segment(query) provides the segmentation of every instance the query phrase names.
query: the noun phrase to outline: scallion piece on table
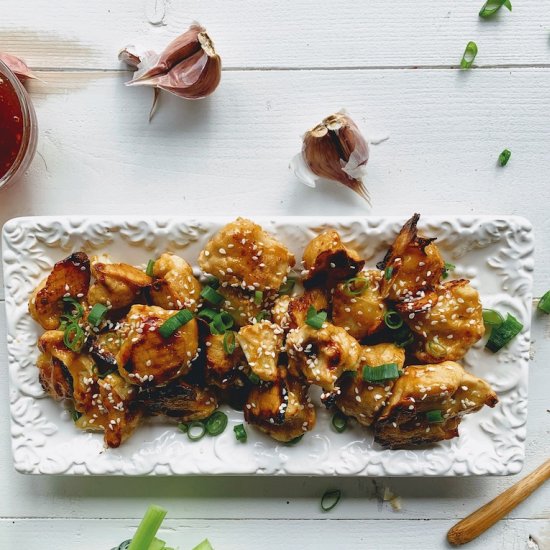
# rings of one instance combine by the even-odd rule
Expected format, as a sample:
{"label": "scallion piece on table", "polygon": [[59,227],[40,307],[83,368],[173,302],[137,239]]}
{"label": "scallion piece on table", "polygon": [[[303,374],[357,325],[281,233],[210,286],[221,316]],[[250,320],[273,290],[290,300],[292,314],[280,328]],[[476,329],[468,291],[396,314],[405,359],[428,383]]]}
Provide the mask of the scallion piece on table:
{"label": "scallion piece on table", "polygon": [[66,295],[63,299],[63,303],[70,305],[74,308],[70,316],[75,321],[81,318],[84,314],[84,309],[82,305],[75,299]]}
{"label": "scallion piece on table", "polygon": [[508,149],[504,149],[500,154],[498,158],[499,165],[503,167],[507,164],[511,156],[511,151]]}
{"label": "scallion piece on table", "polygon": [[221,411],[216,411],[209,417],[205,424],[205,427],[208,434],[212,436],[216,436],[220,434],[224,431],[226,427],[228,422],[228,418],[226,414]]}
{"label": "scallion piece on table", "polygon": [[333,415],[332,420],[332,425],[337,432],[341,433],[345,431],[347,426],[347,417],[342,414],[338,412]]}
{"label": "scallion piece on table", "polygon": [[282,295],[288,295],[292,294],[292,292],[296,283],[296,279],[289,277],[287,279],[282,285],[279,290],[279,294]]}
{"label": "scallion piece on table", "polygon": [[224,299],[222,295],[216,291],[213,287],[209,286],[205,286],[202,290],[200,294],[201,297],[213,305],[218,306]]}
{"label": "scallion piece on table", "polygon": [[538,304],[537,308],[541,311],[547,314],[550,314],[550,290],[543,295]]}
{"label": "scallion piece on table", "polygon": [[426,418],[429,423],[440,423],[444,422],[444,419],[441,410],[432,410],[426,412]]}
{"label": "scallion piece on table", "polygon": [[209,539],[206,539],[200,543],[191,550],[214,550],[209,541],[207,540]]}
{"label": "scallion piece on table", "polygon": [[159,327],[158,331],[160,335],[164,338],[169,338],[180,328],[186,324],[193,319],[193,315],[188,309],[178,311],[175,315],[174,315],[169,318]]}
{"label": "scallion piece on table", "polygon": [[346,281],[343,288],[344,293],[349,296],[356,296],[361,294],[368,289],[370,284],[369,280],[363,277],[355,277]]}
{"label": "scallion piece on table", "polygon": [[384,274],[385,280],[388,281],[390,280],[393,274],[393,266],[389,266],[385,268]]}
{"label": "scallion piece on table", "polygon": [[487,0],[480,10],[479,17],[486,18],[490,17],[500,10],[501,7],[504,6],[510,11],[512,11],[512,6],[510,0]]}
{"label": "scallion piece on table", "polygon": [[380,382],[388,380],[393,380],[399,378],[400,372],[397,363],[388,363],[372,367],[367,365],[364,366],[362,372],[362,377],[364,381],[373,382]]}
{"label": "scallion piece on table", "polygon": [[231,355],[235,351],[236,345],[236,336],[234,331],[227,331],[224,335],[223,344],[224,350],[227,355]]}
{"label": "scallion piece on table", "polygon": [[237,424],[239,425],[235,425],[233,429],[235,434],[236,439],[244,444],[247,440],[247,434],[245,428],[243,424]]}
{"label": "scallion piece on table", "polygon": [[477,44],[471,40],[467,45],[460,63],[461,69],[468,69],[472,66],[476,56],[478,52]]}
{"label": "scallion piece on table", "polygon": [[403,326],[403,321],[398,312],[394,310],[388,310],[384,316],[384,321],[386,325],[389,329],[396,330]]}
{"label": "scallion piece on table", "polygon": [[326,512],[332,510],[338,503],[341,497],[341,490],[326,490],[321,499],[321,509]]}
{"label": "scallion piece on table", "polygon": [[155,537],[151,543],[150,544],[147,550],[166,550],[165,541],[163,541]]}
{"label": "scallion piece on table", "polygon": [[485,347],[494,353],[495,353],[505,346],[516,336],[520,333],[523,328],[523,324],[512,315],[508,314],[504,322],[500,326],[493,328]]}
{"label": "scallion piece on table", "polygon": [[203,438],[206,433],[206,428],[204,423],[199,421],[193,421],[187,424],[188,428],[186,433],[188,437],[191,441],[197,441]]}
{"label": "scallion piece on table", "polygon": [[263,292],[258,290],[257,289],[254,293],[254,304],[260,306],[263,300]]}
{"label": "scallion piece on table", "polygon": [[442,274],[442,278],[445,279],[447,279],[449,275],[449,272],[453,271],[456,267],[454,264],[447,262],[445,262],[444,267]]}
{"label": "scallion piece on table", "polygon": [[85,340],[85,334],[83,330],[76,322],[73,322],[68,324],[65,328],[63,338],[64,343],[67,348],[76,353],[80,352]]}
{"label": "scallion piece on table", "polygon": [[310,326],[318,330],[321,329],[327,317],[327,312],[317,312],[314,306],[310,306],[307,312],[306,323]]}
{"label": "scallion piece on table", "polygon": [[501,314],[497,311],[492,309],[483,309],[482,313],[483,317],[483,321],[486,326],[493,327],[498,327],[505,321]]}
{"label": "scallion piece on table", "polygon": [[88,317],[88,322],[91,326],[96,327],[99,325],[104,318],[108,310],[107,306],[100,303],[96,303],[89,312]]}
{"label": "scallion piece on table", "polygon": [[155,537],[166,515],[167,511],[162,507],[155,505],[150,505],[139,526],[128,548],[130,550],[139,550],[148,549]]}
{"label": "scallion piece on table", "polygon": [[150,276],[148,277],[153,277],[155,262],[154,260],[150,259],[148,262],[146,269],[146,275]]}

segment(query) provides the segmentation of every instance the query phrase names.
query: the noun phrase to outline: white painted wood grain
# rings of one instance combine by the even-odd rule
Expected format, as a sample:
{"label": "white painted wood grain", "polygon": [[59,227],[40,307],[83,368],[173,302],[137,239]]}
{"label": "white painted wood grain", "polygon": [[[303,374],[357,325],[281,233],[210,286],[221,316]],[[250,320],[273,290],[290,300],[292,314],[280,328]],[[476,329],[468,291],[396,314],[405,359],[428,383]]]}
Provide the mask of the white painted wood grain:
{"label": "white painted wood grain", "polygon": [[[24,56],[35,67],[48,67],[110,69],[120,66],[116,57],[119,49],[129,43],[141,43],[145,48],[160,49],[196,19],[206,26],[213,38],[227,68],[244,67],[250,68],[265,67],[289,68],[308,67],[450,66],[458,64],[467,42],[472,39],[478,43],[479,53],[476,61],[481,65],[526,64],[550,64],[550,48],[548,38],[550,11],[546,3],[539,0],[515,1],[512,14],[504,10],[491,20],[480,19],[477,14],[484,0],[466,1],[401,0],[395,3],[384,0],[350,0],[343,2],[296,0],[289,2],[261,0],[232,1],[222,0],[199,1],[146,0],[114,2],[107,0],[77,0],[52,2],[48,0],[2,0],[2,16],[0,20],[0,49]],[[164,22],[160,25],[150,24],[162,20],[164,11]]]}

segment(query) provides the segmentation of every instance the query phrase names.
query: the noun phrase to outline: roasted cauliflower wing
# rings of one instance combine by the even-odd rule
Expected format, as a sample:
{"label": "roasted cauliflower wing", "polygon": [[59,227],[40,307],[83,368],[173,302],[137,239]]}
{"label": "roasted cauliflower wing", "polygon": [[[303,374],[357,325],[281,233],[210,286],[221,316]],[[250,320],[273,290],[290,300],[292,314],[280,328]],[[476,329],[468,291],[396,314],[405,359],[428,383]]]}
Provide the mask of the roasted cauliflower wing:
{"label": "roasted cauliflower wing", "polygon": [[240,329],[236,337],[240,347],[245,355],[248,365],[254,374],[264,381],[272,382],[278,379],[280,375],[278,367],[278,360],[282,345],[284,332],[282,328],[278,325],[265,320],[252,325],[248,325]]}
{"label": "roasted cauliflower wing", "polygon": [[379,270],[370,270],[359,273],[356,278],[340,283],[335,287],[332,297],[332,324],[343,327],[356,339],[361,340],[377,331],[384,326],[384,318],[387,308],[380,291],[380,286],[382,277]]}
{"label": "roasted cauliflower wing", "polygon": [[145,272],[130,265],[122,263],[106,263],[94,261],[91,268],[95,281],[91,286],[88,293],[88,303],[93,306],[97,303],[101,303],[115,310],[126,307],[141,299],[142,290],[147,287],[152,283],[152,278],[148,276]]}
{"label": "roasted cauliflower wing", "polygon": [[359,365],[361,350],[360,344],[342,328],[325,322],[322,328],[317,330],[308,325],[290,331],[287,336],[286,345],[289,361],[289,371],[295,376],[303,376],[311,384],[317,385],[329,392],[334,391],[338,378],[346,371],[356,371]]}
{"label": "roasted cauliflower wing", "polygon": [[182,309],[186,308],[194,312],[198,309],[201,286],[199,281],[194,277],[192,267],[182,258],[170,253],[163,253],[155,262],[153,270],[154,279],[149,290],[153,304],[161,307],[167,310]]}
{"label": "roasted cauliflower wing", "polygon": [[224,300],[221,306],[226,312],[230,314],[237,326],[244,326],[253,322],[262,310],[262,304],[254,302],[254,294],[249,291],[229,286],[220,286],[216,291],[223,296]]}
{"label": "roasted cauliflower wing", "polygon": [[250,392],[244,410],[245,420],[278,441],[288,442],[302,435],[306,432],[314,428],[316,417],[315,409],[307,394],[308,386],[293,378],[281,378],[271,386],[255,386]]}
{"label": "roasted cauliflower wing", "polygon": [[436,245],[434,244],[435,238],[424,238],[418,234],[417,225],[420,215],[416,214],[405,223],[383,260],[378,267],[384,271],[381,288],[381,295],[395,302],[403,301],[413,303],[440,282],[445,264]]}
{"label": "roasted cauliflower wing", "polygon": [[72,399],[73,395],[72,382],[72,378],[68,370],[60,360],[53,356],[41,353],[37,360],[37,366],[39,370],[39,380],[43,389],[55,400]]}
{"label": "roasted cauliflower wing", "polygon": [[223,389],[226,389],[233,385],[243,386],[241,374],[246,363],[246,359],[237,341],[233,353],[228,354],[224,347],[224,335],[213,335],[209,334],[206,338],[206,378],[209,383]]}
{"label": "roasted cauliflower wing", "polygon": [[81,301],[88,292],[90,280],[90,263],[87,255],[81,252],[77,252],[56,263],[48,276],[40,283],[31,296],[29,303],[29,311],[32,317],[36,321],[46,330],[52,330],[58,328],[60,324],[60,317],[64,312],[63,297],[70,297]]}
{"label": "roasted cauliflower wing", "polygon": [[303,265],[305,270],[304,285],[309,286],[324,286],[330,288],[339,281],[356,276],[362,269],[365,262],[361,260],[356,251],[344,245],[338,232],[334,230],[327,230],[310,241],[303,252]]}
{"label": "roasted cauliflower wing", "polygon": [[329,304],[325,290],[318,288],[314,288],[310,289],[306,289],[302,295],[294,296],[290,301],[288,305],[288,315],[290,328],[297,328],[305,324],[309,308],[313,306],[316,311],[325,311],[329,309]]}
{"label": "roasted cauliflower wing", "polygon": [[483,337],[485,330],[482,313],[482,307],[478,292],[469,285],[469,281],[463,279],[451,281],[437,287],[435,291],[427,294],[423,300],[425,306],[416,312],[409,312],[409,304],[398,304],[397,308],[400,312],[412,331],[416,334],[415,355],[418,360],[425,363],[430,363],[459,360],[464,356],[471,346]]}
{"label": "roasted cauliflower wing", "polygon": [[190,370],[192,360],[196,357],[198,348],[198,326],[195,318],[178,329],[168,338],[163,338],[158,331],[159,327],[169,318],[176,314],[176,311],[168,311],[156,306],[133,305],[130,310],[125,321],[129,329],[116,358],[120,373],[129,383],[141,386],[162,385],[167,383],[179,376],[186,374]]}
{"label": "roasted cauliflower wing", "polygon": [[[376,424],[375,439],[383,445],[394,448],[403,446],[437,441],[457,437],[460,418],[465,414],[477,411],[485,405],[494,407],[498,401],[496,394],[486,382],[467,373],[458,363],[447,361],[439,364],[409,366],[393,386],[391,395]],[[442,414],[440,421],[430,422],[427,412],[438,411]]]}
{"label": "roasted cauliflower wing", "polygon": [[362,367],[366,365],[373,367],[394,362],[400,370],[404,367],[405,355],[404,350],[393,344],[384,343],[371,346],[362,346],[360,362],[361,367],[355,376],[342,376],[338,383],[340,387],[336,394],[335,405],[344,415],[354,417],[362,425],[369,426],[373,423],[380,410],[386,405],[387,400],[391,394],[394,380],[389,380],[378,383],[364,381],[362,375]]}
{"label": "roasted cauliflower wing", "polygon": [[209,241],[199,257],[199,265],[203,271],[216,277],[231,286],[252,290],[272,290],[277,291],[286,280],[288,274],[295,261],[294,257],[285,246],[265,231],[258,225],[247,219],[240,218],[224,227]]}

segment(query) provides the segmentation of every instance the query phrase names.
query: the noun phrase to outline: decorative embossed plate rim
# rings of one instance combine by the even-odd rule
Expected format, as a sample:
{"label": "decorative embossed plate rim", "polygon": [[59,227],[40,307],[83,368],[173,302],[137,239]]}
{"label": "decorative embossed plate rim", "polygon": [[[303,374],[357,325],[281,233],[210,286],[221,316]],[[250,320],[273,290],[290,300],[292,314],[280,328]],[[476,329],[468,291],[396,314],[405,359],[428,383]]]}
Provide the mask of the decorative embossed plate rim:
{"label": "decorative embossed plate rim", "polygon": [[[131,475],[251,474],[401,476],[509,475],[521,471],[524,459],[533,262],[533,234],[531,224],[523,218],[466,216],[421,218],[420,227],[425,233],[436,236],[445,258],[458,266],[452,276],[469,278],[480,291],[485,308],[495,306],[513,313],[522,321],[526,329],[505,349],[494,355],[485,352],[481,341],[469,351],[464,362],[474,373],[491,381],[501,400],[494,410],[486,407],[479,413],[466,417],[460,427],[460,438],[413,450],[385,450],[373,444],[371,432],[355,425],[341,435],[331,430],[329,413],[318,406],[318,426],[295,447],[282,446],[250,427],[247,445],[235,441],[232,426],[242,421],[242,414],[228,409],[229,426],[221,436],[192,443],[173,426],[152,421],[143,426],[119,449],[104,449],[101,435],[76,431],[66,410],[42,393],[35,365],[37,335],[42,331],[27,313],[28,295],[55,262],[74,250],[105,251],[121,261],[140,264],[166,249],[181,254],[194,265],[200,249],[214,231],[232,218],[146,217],[29,217],[10,220],[3,228],[3,259],[5,280],[12,447],[15,469],[21,473]],[[277,235],[300,259],[304,244],[316,233],[328,227],[336,227],[345,241],[354,244],[372,266],[381,258],[405,219],[393,217],[259,217],[253,219]]]}

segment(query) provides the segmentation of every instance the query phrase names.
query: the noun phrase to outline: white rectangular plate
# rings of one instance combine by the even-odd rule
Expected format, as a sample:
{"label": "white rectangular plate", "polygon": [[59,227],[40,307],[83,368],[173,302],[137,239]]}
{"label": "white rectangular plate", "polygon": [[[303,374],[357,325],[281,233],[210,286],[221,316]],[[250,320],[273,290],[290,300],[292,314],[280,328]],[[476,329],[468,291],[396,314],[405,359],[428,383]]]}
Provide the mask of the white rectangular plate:
{"label": "white rectangular plate", "polygon": [[[140,264],[167,250],[181,255],[195,266],[199,251],[215,231],[230,219],[222,218],[159,218],[115,217],[95,218],[78,216],[21,218],[9,221],[3,229],[3,254],[7,315],[12,448],[16,470],[22,473],[132,475],[245,474],[412,476],[508,475],[520,471],[524,458],[533,263],[533,235],[530,223],[518,217],[485,217],[421,218],[420,228],[427,236],[435,236],[445,259],[457,265],[452,278],[467,277],[481,294],[484,307],[513,313],[526,328],[508,347],[494,355],[484,350],[484,341],[478,343],[468,353],[463,363],[475,374],[491,382],[501,401],[497,406],[466,417],[461,424],[459,438],[412,450],[386,450],[373,443],[372,433],[354,423],[342,435],[332,430],[329,412],[319,405],[317,427],[293,448],[279,444],[250,427],[246,445],[236,441],[232,427],[244,420],[239,412],[228,410],[229,426],[221,436],[192,442],[173,425],[150,421],[136,431],[119,449],[104,449],[102,435],[78,431],[63,406],[46,397],[38,381],[36,340],[42,330],[30,317],[26,309],[30,293],[56,262],[75,250],[109,253],[115,261]],[[400,218],[376,218],[279,217],[254,219],[288,246],[299,260],[305,244],[318,232],[333,227],[373,266],[380,259],[405,220]]]}

